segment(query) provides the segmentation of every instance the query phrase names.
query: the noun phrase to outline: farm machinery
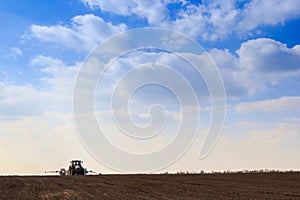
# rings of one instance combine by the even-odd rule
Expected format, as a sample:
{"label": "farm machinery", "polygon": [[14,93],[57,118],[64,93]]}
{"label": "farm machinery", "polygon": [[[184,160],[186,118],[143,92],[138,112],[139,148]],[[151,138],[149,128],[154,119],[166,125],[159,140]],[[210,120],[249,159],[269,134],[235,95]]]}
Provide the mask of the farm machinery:
{"label": "farm machinery", "polygon": [[96,173],[96,172],[89,170],[88,170],[82,166],[83,161],[79,160],[71,160],[67,171],[65,168],[61,168],[60,170],[52,171],[45,171],[45,173],[59,173],[59,175],[85,175],[89,173]]}

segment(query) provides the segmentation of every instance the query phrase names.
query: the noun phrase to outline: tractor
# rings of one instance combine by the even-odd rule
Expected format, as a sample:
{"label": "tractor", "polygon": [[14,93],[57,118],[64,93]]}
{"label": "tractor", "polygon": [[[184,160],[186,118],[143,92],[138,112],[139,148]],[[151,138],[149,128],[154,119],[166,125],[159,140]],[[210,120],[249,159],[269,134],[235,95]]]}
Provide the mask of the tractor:
{"label": "tractor", "polygon": [[77,160],[74,160],[70,161],[70,164],[68,172],[69,175],[85,175],[86,169],[83,168],[81,164],[83,163],[83,161]]}
{"label": "tractor", "polygon": [[45,173],[59,173],[59,175],[85,175],[89,173],[97,173],[95,172],[82,167],[82,165],[83,161],[79,160],[71,160],[70,163],[68,170],[64,169],[66,168],[61,168],[60,170],[54,171],[45,171]]}

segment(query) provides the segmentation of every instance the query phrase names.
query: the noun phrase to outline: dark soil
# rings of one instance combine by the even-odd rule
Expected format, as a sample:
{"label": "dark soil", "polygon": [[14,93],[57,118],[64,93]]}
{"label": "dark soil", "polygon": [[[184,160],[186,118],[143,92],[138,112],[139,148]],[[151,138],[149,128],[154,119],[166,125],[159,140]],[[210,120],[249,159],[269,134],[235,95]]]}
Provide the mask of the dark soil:
{"label": "dark soil", "polygon": [[170,175],[166,174],[156,175],[107,175],[85,176],[4,176],[0,177],[0,199],[83,199],[300,199],[300,173],[292,172],[279,172],[275,173],[251,173],[205,174],[186,174]]}

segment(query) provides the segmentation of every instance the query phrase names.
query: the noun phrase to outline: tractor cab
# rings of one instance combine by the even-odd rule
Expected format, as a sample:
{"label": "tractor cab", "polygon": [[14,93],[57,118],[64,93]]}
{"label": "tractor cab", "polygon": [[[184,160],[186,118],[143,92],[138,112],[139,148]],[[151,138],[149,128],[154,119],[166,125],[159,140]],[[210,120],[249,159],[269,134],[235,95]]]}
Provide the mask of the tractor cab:
{"label": "tractor cab", "polygon": [[84,163],[80,160],[73,160],[71,161],[70,162],[69,171],[68,171],[70,175],[85,175],[85,170],[82,166],[81,164]]}
{"label": "tractor cab", "polygon": [[70,160],[70,165],[76,167],[77,166],[81,167],[81,163],[83,163],[83,161],[77,160],[72,160],[71,162]]}

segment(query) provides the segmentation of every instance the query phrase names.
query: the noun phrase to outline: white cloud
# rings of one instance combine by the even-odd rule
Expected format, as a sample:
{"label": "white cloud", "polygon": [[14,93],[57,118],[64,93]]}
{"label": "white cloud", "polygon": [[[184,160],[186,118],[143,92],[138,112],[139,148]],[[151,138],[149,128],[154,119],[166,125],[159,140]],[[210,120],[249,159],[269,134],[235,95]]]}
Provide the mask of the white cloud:
{"label": "white cloud", "polygon": [[164,26],[178,30],[192,37],[196,38],[200,38],[203,40],[214,40],[226,37],[226,36],[232,32],[233,28],[238,20],[240,11],[236,7],[235,9],[234,1],[228,0],[224,1],[218,1],[206,2],[202,4],[194,5],[188,5],[186,10],[182,10],[176,14],[176,19],[174,20],[165,21]]}
{"label": "white cloud", "polygon": [[286,1],[278,0],[252,0],[243,11],[241,15],[243,20],[239,22],[238,28],[242,30],[250,30],[254,29],[258,26],[263,25],[275,25],[279,23],[283,23],[288,20],[296,18],[300,16],[300,11],[299,13],[300,6],[300,2],[297,0],[284,0]]}
{"label": "white cloud", "polygon": [[221,0],[215,1],[205,1],[201,4],[188,6],[185,11],[181,10],[177,15],[176,20],[166,22],[168,27],[173,28],[193,37],[200,38],[204,40],[213,40],[226,38],[229,34],[238,33],[246,34],[262,25],[274,25],[285,22],[289,20],[294,19],[300,16],[300,2],[296,0],[289,0],[285,1],[275,0],[277,1],[269,0],[260,1],[258,0],[254,0],[249,3],[245,3],[243,8],[237,7],[238,1],[232,0],[221,1]]}
{"label": "white cloud", "polygon": [[39,66],[42,73],[43,73],[40,79],[41,86],[36,87],[31,84],[21,85],[17,85],[6,83],[0,83],[0,108],[1,112],[0,116],[8,116],[17,117],[37,115],[50,110],[54,110],[62,112],[66,112],[71,110],[72,102],[72,95],[75,79],[81,63],[79,63],[74,66],[66,66],[62,61],[48,57],[39,55],[31,60],[31,64],[35,66]]}
{"label": "white cloud", "polygon": [[227,91],[228,96],[252,95],[259,91],[265,90],[267,84],[277,82],[286,77],[299,75],[300,69],[300,46],[296,44],[293,48],[289,48],[284,44],[274,40],[266,38],[257,38],[259,39],[249,40],[241,44],[241,47],[236,52],[237,55],[231,54],[228,50],[212,49],[209,52],[215,62],[221,71]]}
{"label": "white cloud", "polygon": [[270,73],[293,72],[300,70],[300,45],[297,45],[292,48],[289,48],[284,44],[269,38],[257,38],[259,39],[249,40],[241,45],[240,49],[236,51],[240,58],[240,65],[244,68],[249,68]]}
{"label": "white cloud", "polygon": [[[231,97],[240,97],[246,95],[252,95],[259,90],[263,90],[268,83],[279,81],[285,77],[299,75],[299,45],[289,49],[282,43],[269,39],[259,38],[261,39],[252,40],[245,42],[237,52],[237,55],[233,55],[228,50],[211,49],[210,54],[221,70],[228,96]],[[2,82],[0,89],[1,93],[0,105],[4,113],[14,115],[24,115],[35,114],[50,109],[66,111],[71,109],[72,101],[72,94],[76,76],[80,67],[80,62],[73,66],[67,66],[60,60],[40,55],[31,60],[31,64],[40,67],[40,71],[43,73],[40,80],[42,91],[29,84],[23,86],[11,85]],[[165,53],[146,53],[136,52],[132,57],[124,58],[120,58],[107,72],[106,81],[104,85],[103,91],[109,92],[115,84],[108,86],[108,83],[113,83],[121,76],[123,72],[141,64],[151,62],[163,64],[167,66],[171,66],[185,76],[189,78],[196,93],[203,95],[206,86],[193,75],[194,71],[190,71],[184,67],[184,63],[177,59]],[[156,97],[161,97],[166,104],[169,99],[165,97],[166,95],[158,93]],[[176,82],[173,84],[178,88],[183,88]],[[150,99],[145,94],[144,99]],[[269,62],[273,64],[271,69]],[[290,63],[289,67],[285,63]],[[48,103],[51,98],[51,104]],[[274,60],[279,62],[274,63]]]}
{"label": "white cloud", "polygon": [[[259,38],[244,42],[234,55],[229,50],[213,49],[209,51],[213,60],[217,65],[220,71],[226,87],[227,97],[233,97],[252,96],[258,92],[265,91],[270,84],[277,83],[285,78],[294,77],[300,75],[300,62],[299,45],[289,48],[284,44],[274,40],[266,38]],[[187,78],[191,83],[196,94],[201,94],[200,103],[206,100],[202,98],[208,96],[207,86],[194,70],[181,59],[175,55],[159,52],[146,52],[136,51],[125,57],[121,57],[111,65],[102,78],[102,87],[98,94],[111,93],[120,77],[127,71],[142,64],[151,63],[163,64],[177,70],[181,74]],[[183,54],[185,56],[201,66],[207,66],[208,72],[210,69],[207,63],[200,63],[204,60],[199,55],[189,54]],[[176,80],[173,85],[179,88],[184,88]],[[144,80],[146,77],[139,76],[135,80]],[[154,78],[162,74],[162,71],[155,75]],[[208,73],[205,68],[202,68],[203,72]],[[216,77],[211,77],[213,83]],[[145,95],[144,102],[148,99]],[[174,78],[169,75],[168,78]],[[147,74],[146,78],[151,75]]]}
{"label": "white cloud", "polygon": [[281,97],[277,99],[273,99],[262,101],[258,101],[243,103],[238,104],[235,109],[237,110],[235,111],[239,113],[256,112],[262,112],[260,111],[267,112],[300,112],[300,106],[299,108],[300,102],[300,96],[292,96],[290,97]]}
{"label": "white cloud", "polygon": [[105,12],[111,12],[116,14],[125,16],[136,15],[140,17],[141,18],[146,18],[150,24],[158,24],[162,22],[167,15],[168,11],[166,7],[167,1],[157,0],[146,1],[140,0],[128,0],[124,1],[96,0],[80,0],[83,2],[93,9],[99,8],[100,9]]}
{"label": "white cloud", "polygon": [[40,55],[39,55],[35,57],[30,61],[31,65],[39,66],[42,67],[46,67],[46,69],[62,67],[65,67],[65,64],[60,60],[51,58],[51,57]]}
{"label": "white cloud", "polygon": [[106,22],[101,18],[92,14],[85,15],[79,15],[72,18],[70,26],[56,25],[51,26],[31,25],[30,31],[27,36],[31,37],[36,38],[44,42],[50,42],[57,43],[65,47],[72,49],[76,51],[89,51],[102,41],[113,35],[123,31],[127,28],[125,24],[112,25],[112,23]]}
{"label": "white cloud", "polygon": [[[141,18],[146,18],[150,25],[168,27],[182,32],[195,38],[200,38],[203,40],[211,40],[222,39],[235,32],[243,34],[253,30],[262,25],[275,25],[296,18],[300,16],[300,2],[297,0],[287,0],[283,1],[279,0],[266,0],[262,1],[258,0],[247,1],[229,0],[203,1],[198,3],[191,3],[190,1],[180,0],[163,1],[159,0],[144,1],[140,0],[115,1],[111,0],[81,0],[93,9],[98,8],[105,12],[110,12],[119,15],[128,16],[135,15]],[[179,9],[173,10],[172,16],[168,6],[173,4],[178,3]],[[242,6],[237,6],[242,4]]]}

